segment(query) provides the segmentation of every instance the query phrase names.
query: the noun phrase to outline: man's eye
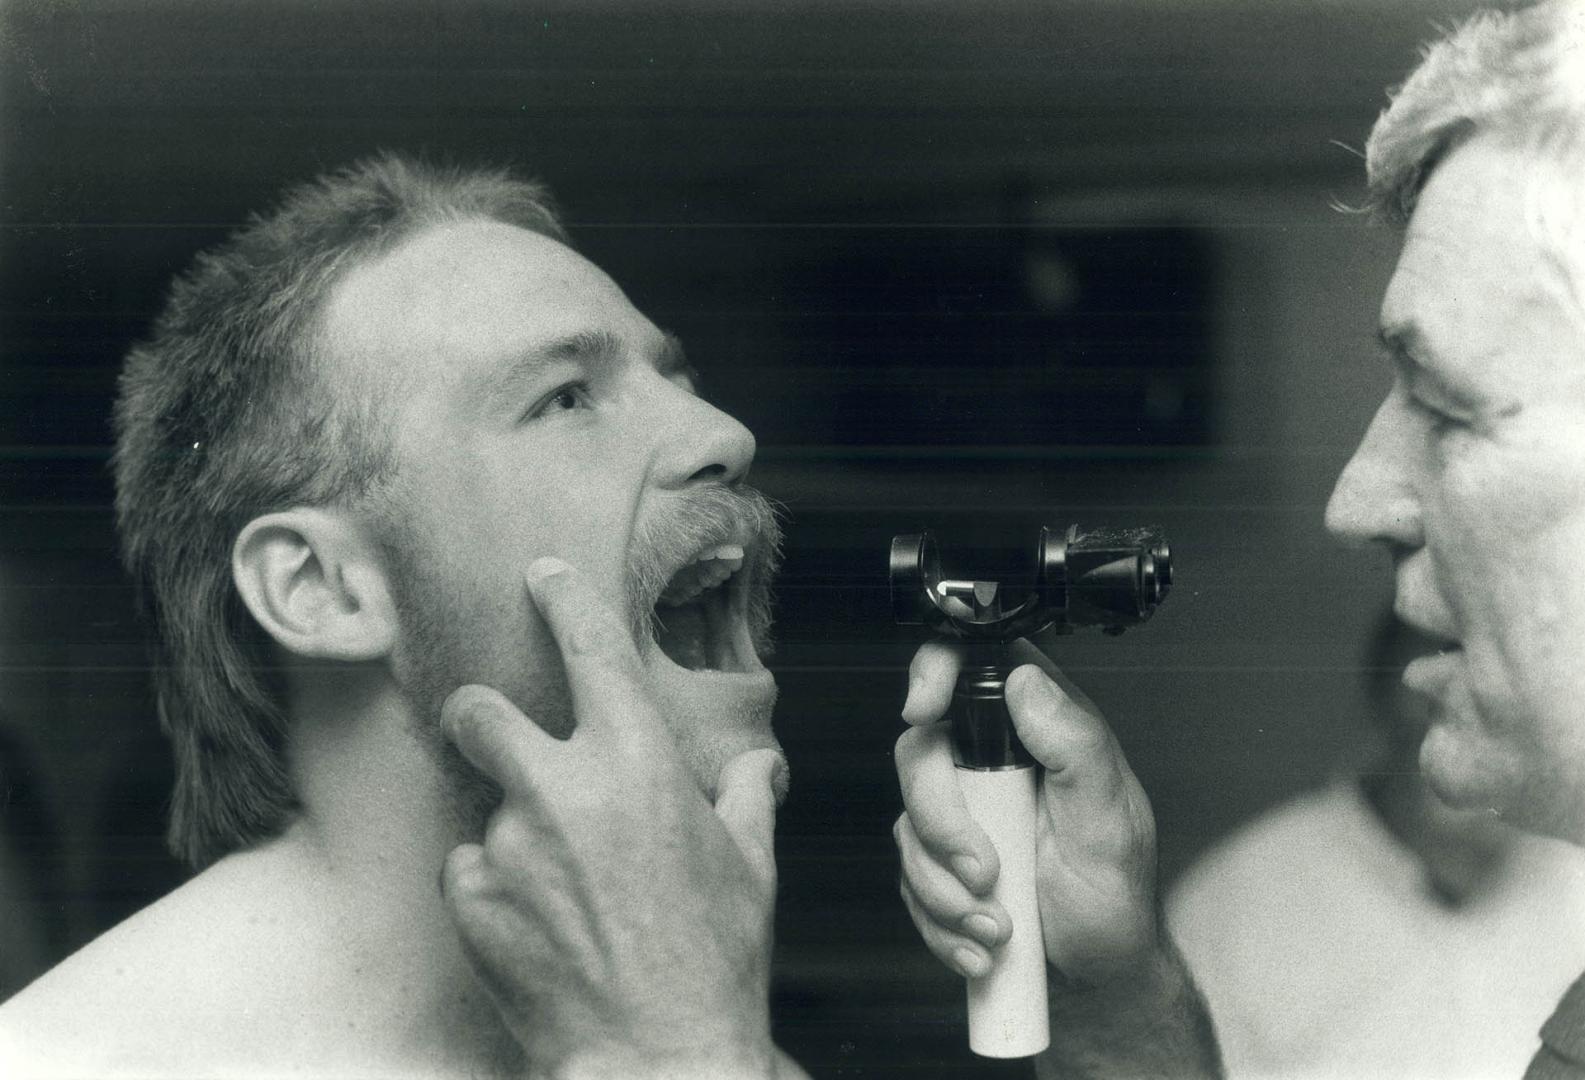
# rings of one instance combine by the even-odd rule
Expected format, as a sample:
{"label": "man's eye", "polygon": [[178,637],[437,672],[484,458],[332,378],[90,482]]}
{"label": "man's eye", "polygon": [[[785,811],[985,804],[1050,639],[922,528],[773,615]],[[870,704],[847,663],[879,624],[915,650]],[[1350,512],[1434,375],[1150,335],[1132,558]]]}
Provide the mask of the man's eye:
{"label": "man's eye", "polygon": [[589,386],[586,382],[579,381],[559,387],[532,407],[525,418],[531,420],[561,412],[565,412],[587,407],[590,402]]}

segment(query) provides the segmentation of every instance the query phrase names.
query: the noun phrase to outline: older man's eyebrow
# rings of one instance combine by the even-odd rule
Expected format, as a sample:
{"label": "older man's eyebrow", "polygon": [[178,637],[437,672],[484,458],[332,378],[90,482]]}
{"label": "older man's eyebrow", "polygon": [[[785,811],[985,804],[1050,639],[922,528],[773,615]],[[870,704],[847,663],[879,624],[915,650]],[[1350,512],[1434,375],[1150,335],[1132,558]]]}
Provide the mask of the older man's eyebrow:
{"label": "older man's eyebrow", "polygon": [[1415,354],[1427,348],[1424,339],[1416,326],[1406,324],[1402,325],[1384,325],[1378,329],[1377,339],[1409,387],[1431,395],[1452,407],[1473,407],[1483,398],[1474,386],[1469,386],[1420,361]]}

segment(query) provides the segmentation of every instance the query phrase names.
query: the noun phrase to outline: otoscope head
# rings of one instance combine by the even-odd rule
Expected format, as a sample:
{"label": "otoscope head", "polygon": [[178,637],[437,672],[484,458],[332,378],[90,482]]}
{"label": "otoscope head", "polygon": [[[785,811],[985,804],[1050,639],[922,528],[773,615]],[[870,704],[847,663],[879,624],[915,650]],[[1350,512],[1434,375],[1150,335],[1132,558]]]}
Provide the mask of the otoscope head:
{"label": "otoscope head", "polygon": [[1036,540],[1035,557],[1027,573],[988,580],[943,577],[939,548],[930,530],[893,537],[889,570],[893,616],[899,625],[927,625],[939,633],[967,641],[1004,642],[1053,626],[1060,632],[1093,625],[1114,634],[1148,619],[1165,598],[1171,586],[1171,554],[1166,538],[1158,528],[1085,528],[1075,525],[1064,530],[1042,527]]}
{"label": "otoscope head", "polygon": [[[1066,623],[1073,627],[1095,625],[1115,634],[1147,620],[1164,600],[1171,587],[1171,558],[1169,545],[1159,529],[1102,527],[1086,530],[1074,525],[1066,533],[1061,575],[1048,571],[1048,579],[1061,578],[1067,590]],[[1048,544],[1050,530],[1042,530]]]}

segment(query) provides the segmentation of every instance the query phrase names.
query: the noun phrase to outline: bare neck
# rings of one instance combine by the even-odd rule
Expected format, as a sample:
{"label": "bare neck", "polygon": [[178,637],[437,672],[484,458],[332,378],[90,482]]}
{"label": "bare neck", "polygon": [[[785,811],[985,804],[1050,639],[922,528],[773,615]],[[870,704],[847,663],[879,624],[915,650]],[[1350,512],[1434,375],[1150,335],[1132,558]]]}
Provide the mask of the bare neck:
{"label": "bare neck", "polygon": [[512,1044],[464,956],[438,886],[445,854],[466,839],[458,826],[434,752],[419,739],[410,707],[395,691],[375,682],[355,703],[344,693],[294,695],[291,769],[303,810],[280,839],[236,858],[259,858],[261,867],[300,883],[319,903],[303,907],[302,918],[317,919],[333,946],[325,959],[340,967],[339,975],[358,996],[365,1021],[380,1026],[387,1020],[447,1060],[497,1062]]}

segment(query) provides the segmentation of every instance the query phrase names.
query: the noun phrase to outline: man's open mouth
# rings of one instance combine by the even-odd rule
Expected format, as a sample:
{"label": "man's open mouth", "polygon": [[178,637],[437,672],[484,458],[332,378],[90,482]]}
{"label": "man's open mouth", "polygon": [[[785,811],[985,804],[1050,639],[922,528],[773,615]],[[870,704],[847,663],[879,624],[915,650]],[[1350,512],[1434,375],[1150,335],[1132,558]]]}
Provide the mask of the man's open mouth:
{"label": "man's open mouth", "polygon": [[688,670],[740,673],[762,671],[747,621],[747,603],[753,564],[743,545],[735,542],[710,545],[697,553],[673,574],[654,606],[651,624],[656,645],[673,663]]}

